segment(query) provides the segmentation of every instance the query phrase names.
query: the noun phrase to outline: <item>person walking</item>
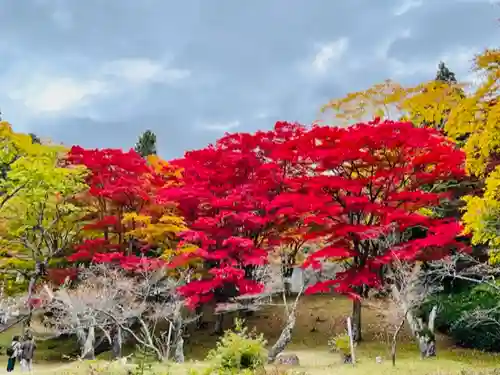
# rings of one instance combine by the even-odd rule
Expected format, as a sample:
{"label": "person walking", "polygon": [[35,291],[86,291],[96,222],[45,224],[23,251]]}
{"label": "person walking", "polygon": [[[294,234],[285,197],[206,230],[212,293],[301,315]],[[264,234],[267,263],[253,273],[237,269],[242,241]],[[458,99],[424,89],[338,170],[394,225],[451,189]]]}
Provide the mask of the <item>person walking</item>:
{"label": "person walking", "polygon": [[36,348],[33,337],[29,334],[27,334],[24,339],[21,348],[21,358],[20,362],[22,372],[27,371],[32,372],[32,361],[34,356],[34,352]]}
{"label": "person walking", "polygon": [[7,349],[8,362],[7,365],[7,372],[11,372],[13,371],[15,367],[16,359],[20,356],[21,352],[21,347],[22,347],[19,336],[14,336],[12,340],[11,346]]}

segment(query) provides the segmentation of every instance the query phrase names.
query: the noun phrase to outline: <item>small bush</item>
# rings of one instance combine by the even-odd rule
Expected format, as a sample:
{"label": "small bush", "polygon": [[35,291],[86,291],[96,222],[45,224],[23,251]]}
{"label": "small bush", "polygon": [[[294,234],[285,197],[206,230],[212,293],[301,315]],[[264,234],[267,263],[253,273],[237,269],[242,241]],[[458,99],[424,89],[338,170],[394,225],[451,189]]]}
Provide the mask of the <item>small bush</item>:
{"label": "small bush", "polygon": [[266,352],[265,348],[266,342],[262,334],[258,336],[254,331],[249,332],[247,327],[244,328],[242,320],[236,320],[236,326],[234,331],[228,330],[217,344],[216,348],[210,351],[206,359],[213,362],[210,374],[226,374],[240,373],[238,371],[249,370],[248,375],[254,371],[263,368],[266,361]]}
{"label": "small bush", "polygon": [[350,339],[348,335],[346,334],[341,334],[343,335],[338,335],[333,337],[328,341],[328,345],[331,351],[337,353],[343,354],[345,355],[350,354]]}

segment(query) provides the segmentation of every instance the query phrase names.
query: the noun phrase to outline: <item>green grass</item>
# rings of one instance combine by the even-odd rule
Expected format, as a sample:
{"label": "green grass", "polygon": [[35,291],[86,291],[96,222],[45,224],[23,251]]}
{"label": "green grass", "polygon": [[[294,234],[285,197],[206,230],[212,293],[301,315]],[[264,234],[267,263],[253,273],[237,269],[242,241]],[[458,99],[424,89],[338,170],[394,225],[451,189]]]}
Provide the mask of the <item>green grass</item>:
{"label": "green grass", "polygon": [[[301,366],[293,368],[296,372],[301,371],[311,375],[320,375],[335,374],[339,375],[360,374],[381,375],[404,374],[424,375],[467,374],[492,374],[494,369],[499,367],[500,362],[491,356],[470,351],[459,352],[449,351],[441,351],[435,359],[419,360],[418,354],[414,348],[403,347],[394,368],[388,357],[380,364],[375,363],[375,357],[382,348],[370,344],[358,348],[357,352],[359,359],[355,365],[346,365],[341,363],[337,355],[325,351],[313,350],[303,350],[295,351],[301,361]],[[66,374],[89,374],[90,366],[100,369],[103,373],[117,375],[126,373],[126,369],[119,364],[102,361],[90,362],[76,362],[68,364],[50,364],[46,363],[38,364],[35,369],[37,374],[51,373]],[[168,365],[160,364],[153,365],[154,373],[160,375],[175,375],[188,374],[190,369],[202,370],[207,368],[209,364],[205,362],[190,361],[182,365],[172,364]],[[268,374],[282,375],[275,366],[267,366]]]}

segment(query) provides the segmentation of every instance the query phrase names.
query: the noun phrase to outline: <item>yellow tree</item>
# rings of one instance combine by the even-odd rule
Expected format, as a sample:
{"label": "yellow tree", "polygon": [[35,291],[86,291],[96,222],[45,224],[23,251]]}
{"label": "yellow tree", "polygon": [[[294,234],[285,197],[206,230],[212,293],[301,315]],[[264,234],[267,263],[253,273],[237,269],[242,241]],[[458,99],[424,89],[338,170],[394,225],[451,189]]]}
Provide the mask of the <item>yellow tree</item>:
{"label": "yellow tree", "polygon": [[[483,78],[475,90],[458,104],[450,113],[445,129],[449,135],[457,139],[466,137],[464,148],[467,155],[467,167],[471,174],[485,179],[484,195],[480,196],[469,196],[464,198],[467,204],[463,218],[468,232],[472,233],[474,244],[484,243],[492,245],[493,249],[497,249],[500,245],[500,104],[499,100],[500,76],[500,49],[488,50],[476,57],[474,67],[477,74]],[[499,260],[498,251],[493,251],[491,260],[495,262]]]}

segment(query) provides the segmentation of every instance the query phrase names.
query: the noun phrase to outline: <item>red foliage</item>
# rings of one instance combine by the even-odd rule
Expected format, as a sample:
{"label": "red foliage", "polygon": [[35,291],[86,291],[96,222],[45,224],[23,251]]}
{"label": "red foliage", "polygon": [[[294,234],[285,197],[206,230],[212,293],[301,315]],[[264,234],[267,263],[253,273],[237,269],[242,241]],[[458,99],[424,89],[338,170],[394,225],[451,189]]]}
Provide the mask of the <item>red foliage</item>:
{"label": "red foliage", "polygon": [[[310,287],[308,293],[320,292],[331,289],[352,295],[363,285],[377,287],[381,282],[379,269],[381,265],[390,263],[394,256],[407,261],[422,259],[439,259],[449,254],[451,250],[465,250],[464,245],[456,240],[461,231],[459,223],[449,219],[434,219],[419,213],[419,209],[437,206],[447,195],[430,192],[429,186],[463,177],[464,153],[435,130],[415,127],[410,123],[402,123],[389,121],[381,122],[377,121],[366,124],[358,124],[347,128],[315,127],[303,137],[309,146],[304,155],[314,167],[314,173],[289,181],[296,190],[282,196],[283,200],[289,199],[289,205],[296,213],[307,199],[309,206],[306,210],[314,216],[308,220],[307,238],[322,238],[328,246],[312,254],[303,266],[319,267],[318,260],[326,258],[352,259],[350,268],[336,275],[336,279]],[[423,237],[406,240],[387,249],[378,241],[391,232],[401,233],[415,227],[421,228]]]}
{"label": "red foliage", "polygon": [[251,279],[250,271],[252,267],[266,263],[270,246],[290,239],[283,235],[283,230],[295,226],[300,217],[293,212],[284,213],[278,210],[285,203],[276,200],[287,188],[284,183],[286,179],[303,175],[307,166],[302,164],[299,139],[307,130],[300,125],[278,122],[273,131],[266,132],[227,134],[215,144],[201,150],[188,152],[183,159],[172,161],[173,165],[183,168],[182,185],[165,188],[159,193],[160,201],[176,201],[191,230],[183,234],[183,241],[199,245],[198,251],[180,256],[171,263],[173,267],[185,263],[195,257],[202,259],[209,270],[206,279],[193,281],[179,290],[188,298],[188,303],[192,306],[208,301],[217,294],[217,302],[224,302],[221,290],[231,290],[237,294],[257,293],[263,288]]}
{"label": "red foliage", "polygon": [[148,177],[151,173],[151,170],[144,159],[132,149],[127,152],[117,149],[84,149],[78,146],[73,146],[70,151],[67,157],[67,161],[71,164],[78,165],[84,165],[89,171],[87,182],[90,188],[89,192],[91,196],[96,197],[105,198],[117,204],[133,206],[144,201],[148,201],[150,198],[144,188],[148,183]]}
{"label": "red foliage", "polygon": [[[434,129],[415,128],[411,123],[378,121],[341,128],[316,126],[310,129],[296,124],[278,122],[273,130],[266,132],[227,134],[215,144],[203,149],[186,153],[185,157],[171,162],[172,168],[183,168],[182,176],[166,183],[134,151],[72,149],[69,159],[72,163],[82,163],[89,168],[90,195],[95,198],[99,214],[88,230],[100,229],[106,233],[103,239],[85,242],[71,258],[118,263],[127,269],[158,267],[162,264],[130,253],[125,245],[121,217],[124,212],[141,211],[148,202],[176,202],[190,229],[181,235],[183,242],[195,244],[200,248],[176,258],[169,266],[174,267],[185,264],[195,258],[202,260],[208,272],[203,279],[192,281],[180,289],[191,307],[210,301],[224,302],[233,295],[259,292],[263,288],[251,278],[251,268],[268,262],[268,251],[283,243],[320,240],[327,245],[309,257],[303,266],[321,267],[320,260],[327,258],[351,259],[351,267],[336,275],[336,279],[312,286],[308,292],[320,292],[333,289],[357,299],[360,286],[378,287],[381,283],[380,266],[391,262],[395,256],[406,261],[443,258],[453,250],[466,250],[456,239],[461,230],[459,223],[449,219],[436,219],[425,216],[418,210],[435,206],[447,198],[447,194],[431,192],[430,186],[463,177],[464,154]],[[402,232],[420,229],[420,234],[386,248],[381,245],[381,239],[391,232]]]}
{"label": "red foliage", "polygon": [[124,227],[122,223],[123,215],[128,212],[141,212],[147,205],[155,200],[157,189],[163,186],[166,181],[137,153],[133,149],[127,152],[117,149],[95,149],[87,150],[75,145],[70,151],[67,158],[68,164],[83,165],[89,170],[86,182],[89,186],[88,197],[94,206],[97,213],[93,218],[93,222],[85,226],[83,230],[92,231],[99,231],[103,233],[103,238],[85,240],[82,244],[75,248],[76,252],[67,258],[70,262],[88,261],[116,263],[128,270],[148,269],[163,266],[162,261],[137,256],[131,248],[130,239],[125,238],[125,232],[129,229]]}
{"label": "red foliage", "polygon": [[[464,249],[455,237],[460,233],[460,226],[454,221],[432,219],[419,213],[419,209],[438,205],[447,195],[429,192],[427,186],[463,176],[464,154],[435,130],[415,128],[411,123],[375,122],[345,128],[315,126],[308,130],[300,125],[278,122],[273,131],[250,134],[227,134],[214,145],[201,150],[188,152],[183,159],[173,162],[184,169],[183,184],[162,190],[159,198],[177,202],[191,229],[183,235],[184,241],[198,244],[199,250],[177,258],[170,266],[177,266],[197,257],[203,259],[210,270],[210,277],[192,282],[180,290],[194,305],[210,300],[218,289],[224,289],[229,284],[236,285],[240,293],[259,292],[259,285],[251,281],[248,274],[240,270],[266,262],[268,249],[291,240],[286,234],[292,229],[305,240],[322,240],[328,245],[310,256],[303,266],[319,267],[323,258],[353,259],[352,267],[337,275],[336,279],[310,288],[309,293],[331,289],[353,296],[360,285],[376,287],[381,283],[378,270],[395,256],[409,261],[444,257],[452,249]],[[378,246],[376,240],[394,230],[403,231],[417,226],[426,230],[424,238],[412,239],[386,250]],[[244,279],[249,286],[239,285]]]}

